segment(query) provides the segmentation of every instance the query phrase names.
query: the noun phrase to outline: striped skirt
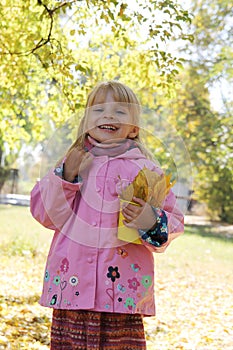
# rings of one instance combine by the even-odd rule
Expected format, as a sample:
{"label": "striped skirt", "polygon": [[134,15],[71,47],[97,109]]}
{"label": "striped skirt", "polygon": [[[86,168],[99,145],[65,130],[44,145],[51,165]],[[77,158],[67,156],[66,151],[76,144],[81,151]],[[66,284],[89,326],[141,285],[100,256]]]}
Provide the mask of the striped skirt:
{"label": "striped skirt", "polygon": [[146,344],[144,332],[143,319],[142,315],[136,314],[104,313],[85,310],[60,310],[54,309],[51,331],[51,350],[91,350],[95,349],[104,350],[146,350]]}

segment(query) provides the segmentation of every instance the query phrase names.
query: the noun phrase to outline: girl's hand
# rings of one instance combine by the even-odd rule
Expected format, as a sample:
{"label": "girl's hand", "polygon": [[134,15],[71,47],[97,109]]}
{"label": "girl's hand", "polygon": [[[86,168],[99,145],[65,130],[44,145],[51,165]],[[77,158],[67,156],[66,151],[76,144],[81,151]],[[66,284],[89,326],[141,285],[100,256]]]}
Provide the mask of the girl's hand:
{"label": "girl's hand", "polygon": [[151,229],[155,224],[156,222],[156,218],[154,213],[150,205],[146,202],[139,198],[133,197],[134,202],[139,204],[141,206],[134,205],[130,203],[123,208],[122,212],[126,220],[124,222],[125,226],[132,228],[138,229],[147,230]]}
{"label": "girl's hand", "polygon": [[93,157],[88,151],[88,153],[83,150],[79,150],[78,148],[73,148],[68,154],[65,161],[64,172],[63,176],[66,181],[72,182],[75,178],[77,175],[81,175],[83,171],[88,169],[91,165],[93,158]]}

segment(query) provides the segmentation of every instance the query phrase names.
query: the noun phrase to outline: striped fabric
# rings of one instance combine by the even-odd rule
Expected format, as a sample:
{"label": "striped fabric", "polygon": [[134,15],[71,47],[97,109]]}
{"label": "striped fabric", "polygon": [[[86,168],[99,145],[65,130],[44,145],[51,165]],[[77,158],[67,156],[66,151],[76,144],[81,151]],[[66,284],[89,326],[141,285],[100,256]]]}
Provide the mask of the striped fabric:
{"label": "striped fabric", "polygon": [[53,309],[53,318],[51,332],[51,350],[91,350],[95,349],[104,350],[146,350],[146,343],[144,335],[143,319],[141,315],[137,314],[102,313],[85,310],[61,310]]}

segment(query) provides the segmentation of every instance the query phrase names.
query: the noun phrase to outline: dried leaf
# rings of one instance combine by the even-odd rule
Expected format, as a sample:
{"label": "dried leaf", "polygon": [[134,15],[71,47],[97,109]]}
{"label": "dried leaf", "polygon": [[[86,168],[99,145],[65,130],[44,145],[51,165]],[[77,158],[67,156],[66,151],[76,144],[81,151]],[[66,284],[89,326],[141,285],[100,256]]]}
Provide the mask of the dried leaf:
{"label": "dried leaf", "polygon": [[124,189],[122,191],[121,195],[122,199],[126,200],[127,201],[131,201],[134,195],[134,188],[132,183],[129,185]]}
{"label": "dried leaf", "polygon": [[134,197],[140,198],[144,200],[145,201],[147,201],[148,197],[148,190],[149,184],[147,180],[147,178],[144,172],[144,169],[142,169],[135,178],[132,184],[133,184],[134,192]]}
{"label": "dried leaf", "polygon": [[133,196],[142,199],[147,202],[156,207],[161,207],[166,196],[169,192],[171,187],[175,184],[174,180],[171,184],[171,174],[167,175],[161,175],[145,167],[137,173],[137,175],[131,184],[122,190],[120,197],[125,200],[131,201]]}
{"label": "dried leaf", "polygon": [[163,175],[161,175],[158,180],[154,185],[152,189],[152,195],[151,199],[150,204],[156,207],[161,207],[163,203],[166,196],[166,183],[165,176]]}

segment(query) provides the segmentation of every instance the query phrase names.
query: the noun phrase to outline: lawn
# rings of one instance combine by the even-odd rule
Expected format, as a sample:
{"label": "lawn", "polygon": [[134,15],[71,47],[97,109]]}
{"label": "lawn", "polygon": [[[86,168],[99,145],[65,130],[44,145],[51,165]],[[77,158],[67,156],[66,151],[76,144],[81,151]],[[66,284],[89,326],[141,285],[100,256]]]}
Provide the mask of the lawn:
{"label": "lawn", "polygon": [[[187,226],[185,234],[174,241],[164,254],[157,254],[155,263],[156,275],[156,285],[155,292],[157,303],[157,317],[145,318],[145,327],[147,338],[148,350],[171,350],[175,349],[194,350],[232,350],[233,331],[232,327],[233,321],[233,240],[221,237],[212,237],[209,233],[209,228],[201,227]],[[0,330],[0,349],[13,349],[27,350],[32,349],[49,350],[49,330],[51,318],[51,310],[40,307],[37,303],[41,289],[45,259],[53,233],[41,227],[31,216],[28,208],[0,205],[0,248],[1,254],[0,267],[1,271],[0,312],[1,319]]]}

